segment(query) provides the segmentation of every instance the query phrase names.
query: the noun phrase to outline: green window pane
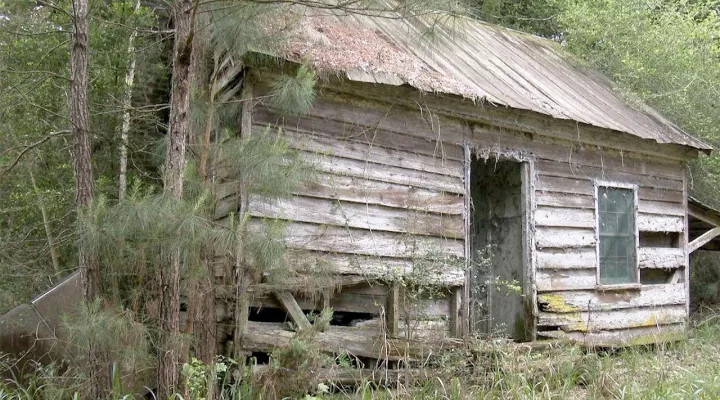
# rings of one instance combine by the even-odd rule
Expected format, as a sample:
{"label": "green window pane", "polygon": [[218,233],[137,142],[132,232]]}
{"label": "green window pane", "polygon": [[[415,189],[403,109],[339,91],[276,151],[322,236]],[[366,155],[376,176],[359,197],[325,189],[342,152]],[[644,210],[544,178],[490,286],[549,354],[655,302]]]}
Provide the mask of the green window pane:
{"label": "green window pane", "polygon": [[637,279],[636,269],[635,238],[635,227],[634,196],[633,190],[607,187],[598,187],[598,208],[599,228],[600,284],[611,284],[634,283]]}

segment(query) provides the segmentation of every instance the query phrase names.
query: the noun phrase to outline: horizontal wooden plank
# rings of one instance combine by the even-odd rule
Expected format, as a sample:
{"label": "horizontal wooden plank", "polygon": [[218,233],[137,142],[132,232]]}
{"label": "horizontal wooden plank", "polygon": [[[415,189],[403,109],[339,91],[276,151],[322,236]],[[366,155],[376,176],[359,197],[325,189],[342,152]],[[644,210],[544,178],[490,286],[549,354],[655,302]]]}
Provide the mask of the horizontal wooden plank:
{"label": "horizontal wooden plank", "polygon": [[[593,181],[579,178],[569,178],[549,176],[538,176],[536,186],[536,190],[574,195],[594,196],[594,185]],[[638,196],[640,200],[645,200],[676,203],[683,203],[683,192],[676,190],[669,190],[656,188],[640,187],[638,191]]]}
{"label": "horizontal wooden plank", "polygon": [[685,305],[672,305],[661,307],[635,308],[618,310],[581,312],[559,313],[540,312],[538,316],[538,326],[556,326],[565,331],[578,331],[583,332],[603,330],[658,326],[663,325],[682,323],[687,317]]}
{"label": "horizontal wooden plank", "polygon": [[[297,222],[289,222],[284,225],[284,243],[290,248],[308,250],[390,257],[411,258],[434,256],[462,257],[464,253],[463,242],[459,240],[404,234],[384,232],[373,232],[365,230]],[[253,234],[264,234],[266,229],[264,220],[253,218],[248,223],[248,230]]]}
{"label": "horizontal wooden plank", "polygon": [[539,206],[545,206],[569,208],[587,209],[594,210],[595,208],[595,201],[592,195],[580,195],[578,194],[570,195],[566,193],[541,191],[540,190],[535,192],[535,203]]}
{"label": "horizontal wooden plank", "polygon": [[557,227],[569,227],[594,229],[596,225],[595,218],[595,213],[593,210],[560,208],[554,207],[538,207],[535,211],[534,217],[536,226]]}
{"label": "horizontal wooden plank", "polygon": [[681,268],[685,266],[685,257],[684,250],[680,248],[652,248],[642,247],[638,249],[638,262],[640,268],[665,269],[670,269]]}
{"label": "horizontal wooden plank", "polygon": [[[592,195],[571,194],[560,192],[553,192],[538,190],[535,194],[535,201],[538,206],[546,206],[567,208],[588,209],[595,210],[595,201]],[[638,205],[639,212],[647,214],[667,215],[674,216],[685,216],[685,211],[682,202],[669,202],[648,200],[641,198]],[[640,191],[643,196],[653,198],[658,197],[656,191],[641,189]],[[668,197],[663,198],[668,199]]]}
{"label": "horizontal wooden plank", "polygon": [[591,311],[604,311],[644,307],[658,307],[672,305],[684,305],[686,300],[685,287],[683,283],[678,284],[667,284],[643,285],[639,290],[605,291],[590,290],[540,293],[538,297],[538,306],[541,311],[551,313],[569,313]]}
{"label": "horizontal wooden plank", "polygon": [[[668,161],[680,166],[680,160],[697,155],[695,151],[676,145],[668,145],[659,151],[657,144],[635,137],[619,137],[616,132],[595,127],[579,125],[573,121],[554,119],[534,113],[511,108],[499,107],[479,107],[471,102],[460,102],[446,96],[424,96],[418,91],[413,92],[404,87],[386,87],[381,91],[368,91],[368,85],[363,83],[354,84],[330,85],[324,87],[324,93],[334,92],[379,102],[386,103],[385,109],[392,109],[403,105],[412,110],[417,110],[417,104],[422,104],[425,111],[422,116],[429,114],[434,117],[447,115],[457,118],[472,121],[473,134],[479,130],[496,132],[502,134],[508,131],[518,131],[518,136],[528,139],[558,140],[564,142],[568,148],[577,147],[583,149],[602,149],[597,156],[599,165],[607,158],[616,158],[621,165],[638,154],[643,154],[643,158],[653,162]],[[554,156],[549,159],[563,159]],[[493,143],[503,143],[496,141],[489,141]]]}
{"label": "horizontal wooden plank", "polygon": [[451,194],[409,186],[371,180],[361,178],[318,173],[315,179],[299,188],[296,194],[366,204],[378,205],[444,214],[461,215],[464,209],[464,203],[463,196],[458,194]]}
{"label": "horizontal wooden plank", "polygon": [[[369,144],[409,152],[460,161],[464,160],[462,146],[437,140],[436,135],[431,138],[427,135],[418,135],[414,132],[408,132],[403,127],[401,132],[383,129],[375,125],[364,125],[307,114],[299,116],[281,115],[260,105],[253,108],[253,122],[258,124],[279,126],[289,129],[337,138],[345,141]],[[319,102],[325,101],[319,98]]]}
{"label": "horizontal wooden plank", "polygon": [[[351,202],[363,204],[376,205],[442,214],[461,215],[464,209],[464,202],[462,194],[453,194],[396,184],[348,176],[343,176],[318,172],[310,182],[305,183],[294,192],[298,195]],[[224,196],[218,200],[216,208],[217,218],[221,218],[229,213],[237,210],[239,196],[238,195],[240,185],[236,182],[229,182],[223,184]]]}
{"label": "horizontal wooden plank", "polygon": [[549,248],[574,248],[594,246],[596,242],[595,231],[592,229],[568,228],[536,227],[535,235],[536,246],[538,249]]}
{"label": "horizontal wooden plank", "polygon": [[455,238],[460,239],[464,237],[462,216],[442,216],[437,214],[371,205],[299,196],[281,199],[272,199],[252,194],[250,198],[248,211],[251,216],[277,218],[292,221],[305,222],[378,231],[384,231]]}
{"label": "horizontal wooden plank", "polygon": [[306,114],[311,116],[329,120],[340,121],[350,124],[368,128],[375,127],[388,131],[403,133],[432,140],[441,140],[445,142],[461,144],[465,137],[464,126],[460,120],[447,118],[438,114],[430,113],[423,113],[420,108],[410,108],[360,100],[356,97],[341,99],[334,97],[324,96],[313,104],[313,106]]}
{"label": "horizontal wooden plank", "polygon": [[601,168],[640,174],[648,174],[668,178],[681,179],[684,175],[684,168],[680,162],[660,161],[628,152],[621,155],[614,151],[598,151],[594,146],[578,146],[576,140],[572,142],[535,136],[530,138],[525,134],[516,130],[500,128],[481,124],[473,125],[472,134],[473,143],[480,149],[496,149],[500,151],[514,149],[533,156],[533,158],[553,162],[560,160],[571,162],[584,166]]}
{"label": "horizontal wooden plank", "polygon": [[578,194],[593,197],[594,195],[594,185],[593,181],[584,179],[567,178],[550,176],[537,176],[536,189],[542,191],[570,194]]}
{"label": "horizontal wooden plank", "polygon": [[537,290],[541,292],[546,291],[576,290],[589,289],[595,289],[597,280],[596,274],[597,268],[589,269],[557,270],[536,270],[536,280]]}
{"label": "horizontal wooden plank", "polygon": [[[401,317],[398,321],[398,329],[396,337],[403,339],[416,340],[441,340],[449,337],[449,324],[447,320],[438,319],[434,320],[410,319]],[[385,328],[385,322],[378,318],[361,322],[354,326],[355,329],[371,332],[382,332]]]}
{"label": "horizontal wooden plank", "polygon": [[[353,327],[332,326],[315,335],[315,341],[324,352],[335,353],[347,352],[357,357],[384,358],[394,360],[403,359],[404,356],[399,349],[405,347],[399,343],[391,341],[392,346],[380,339],[384,332],[379,331],[369,335],[367,330],[361,330]],[[296,333],[288,330],[286,324],[248,321],[246,331],[242,343],[243,350],[269,352],[279,347],[289,346]],[[422,350],[418,352],[425,354]]]}
{"label": "horizontal wooden plank", "polygon": [[537,269],[586,269],[595,268],[597,262],[596,247],[590,247],[588,248],[578,248],[562,250],[540,250],[536,252]]}
{"label": "horizontal wooden plank", "polygon": [[640,187],[638,191],[638,197],[640,201],[645,200],[682,204],[684,198],[683,191],[671,190],[657,189],[644,187]]}
{"label": "horizontal wooden plank", "polygon": [[302,152],[303,159],[312,165],[316,170],[346,176],[351,176],[379,181],[399,184],[451,193],[464,194],[464,181],[460,178],[397,167],[383,165],[362,161],[336,157],[307,152]]}
{"label": "horizontal wooden plank", "polygon": [[[338,139],[309,133],[298,132],[286,128],[283,132],[283,136],[289,143],[295,149],[369,162],[383,165],[387,165],[457,177],[463,177],[463,165],[461,161],[445,159],[402,151],[355,142],[345,142]],[[261,133],[267,128],[261,125],[254,125],[253,129]]]}
{"label": "horizontal wooden plank", "polygon": [[682,232],[684,228],[684,217],[674,216],[665,216],[639,213],[638,215],[637,226],[639,231],[652,232]]}
{"label": "horizontal wooden plank", "polygon": [[662,178],[653,175],[653,171],[649,170],[644,173],[630,173],[625,170],[618,170],[599,167],[595,167],[583,165],[579,165],[575,162],[570,163],[566,162],[538,160],[534,163],[539,175],[548,176],[563,177],[577,179],[600,180],[624,183],[629,184],[636,184],[641,186],[682,191],[683,187],[683,182],[681,177],[674,179]]}
{"label": "horizontal wooden plank", "polygon": [[651,214],[664,215],[677,216],[684,217],[686,213],[682,203],[672,203],[657,201],[639,199],[638,211],[645,214]]}
{"label": "horizontal wooden plank", "polygon": [[584,346],[599,347],[619,347],[636,346],[684,340],[687,338],[686,328],[684,323],[617,330],[610,330],[591,332],[565,332],[560,330],[554,331],[544,331],[538,332],[538,336],[549,338],[562,339],[571,341]]}
{"label": "horizontal wooden plank", "polygon": [[[370,278],[377,278],[390,279],[410,274],[415,266],[415,261],[411,259],[377,257],[348,254],[329,253],[313,251],[301,251],[289,250],[285,261],[297,271],[302,272],[317,272],[347,275],[358,275]],[[422,261],[421,267],[429,282],[445,286],[458,286],[464,284],[465,274],[464,270],[458,261],[445,263],[440,260],[429,268],[426,261]]]}

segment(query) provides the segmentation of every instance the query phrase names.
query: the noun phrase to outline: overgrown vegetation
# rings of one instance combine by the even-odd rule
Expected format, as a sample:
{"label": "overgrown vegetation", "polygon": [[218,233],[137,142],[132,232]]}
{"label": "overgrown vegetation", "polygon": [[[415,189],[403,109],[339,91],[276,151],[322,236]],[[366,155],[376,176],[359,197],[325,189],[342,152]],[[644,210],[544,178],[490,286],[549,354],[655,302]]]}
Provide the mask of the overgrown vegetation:
{"label": "overgrown vegetation", "polygon": [[[431,370],[401,369],[400,374],[406,377],[400,383],[391,379],[380,385],[368,382],[349,387],[329,379],[324,380],[318,372],[324,368],[352,371],[350,364],[324,354],[313,342],[313,336],[324,328],[331,312],[327,311],[317,317],[314,329],[298,333],[289,346],[279,349],[273,354],[269,365],[251,377],[248,369],[241,373],[232,359],[221,359],[208,375],[208,367],[194,359],[183,368],[183,376],[189,389],[186,399],[203,399],[207,393],[208,379],[221,389],[220,399],[301,398],[341,399],[345,398],[380,399],[569,399],[657,399],[680,398],[713,399],[720,397],[720,366],[717,362],[720,352],[720,325],[716,314],[707,315],[696,324],[689,341],[623,349],[585,349],[564,345],[538,347],[504,342],[483,343],[465,350],[444,350],[437,355]],[[73,398],[73,392],[54,366],[31,365],[22,373],[15,372],[15,360],[3,355],[0,359],[0,399],[12,399]],[[135,398],[122,385],[121,377],[116,371],[113,399]],[[378,371],[377,377],[385,376],[383,371]]]}

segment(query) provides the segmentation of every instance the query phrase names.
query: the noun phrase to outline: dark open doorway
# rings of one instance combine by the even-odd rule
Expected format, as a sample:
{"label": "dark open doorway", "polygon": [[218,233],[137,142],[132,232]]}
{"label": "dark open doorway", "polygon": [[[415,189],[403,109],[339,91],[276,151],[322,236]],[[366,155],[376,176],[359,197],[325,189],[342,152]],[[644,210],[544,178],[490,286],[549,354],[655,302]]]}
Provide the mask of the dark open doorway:
{"label": "dark open doorway", "polygon": [[526,252],[524,228],[526,224],[524,178],[526,163],[508,160],[490,158],[474,160],[471,165],[471,196],[473,206],[471,220],[471,246],[473,261],[473,270],[471,326],[475,333],[496,336],[504,336],[521,341],[526,339],[526,327],[523,291],[525,282]]}

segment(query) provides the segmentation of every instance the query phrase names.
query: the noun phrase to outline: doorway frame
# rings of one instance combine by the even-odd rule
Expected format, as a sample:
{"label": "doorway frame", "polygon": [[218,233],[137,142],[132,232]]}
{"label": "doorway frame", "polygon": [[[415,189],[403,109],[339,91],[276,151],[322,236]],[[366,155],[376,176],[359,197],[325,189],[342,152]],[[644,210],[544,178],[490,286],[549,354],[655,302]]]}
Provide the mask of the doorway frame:
{"label": "doorway frame", "polygon": [[536,207],[535,198],[535,184],[536,176],[534,158],[520,153],[477,149],[470,143],[465,142],[463,146],[464,150],[464,181],[465,199],[464,215],[466,271],[462,307],[463,332],[467,335],[472,335],[476,320],[475,312],[471,306],[472,300],[471,287],[474,281],[474,276],[471,265],[473,255],[471,254],[473,202],[471,195],[472,184],[471,180],[472,174],[471,168],[474,157],[481,158],[503,160],[516,162],[521,165],[521,185],[522,245],[522,260],[523,282],[522,290],[525,325],[525,339],[532,342],[536,340],[537,334],[537,314],[538,316],[535,266],[536,252],[534,229],[534,216]]}

